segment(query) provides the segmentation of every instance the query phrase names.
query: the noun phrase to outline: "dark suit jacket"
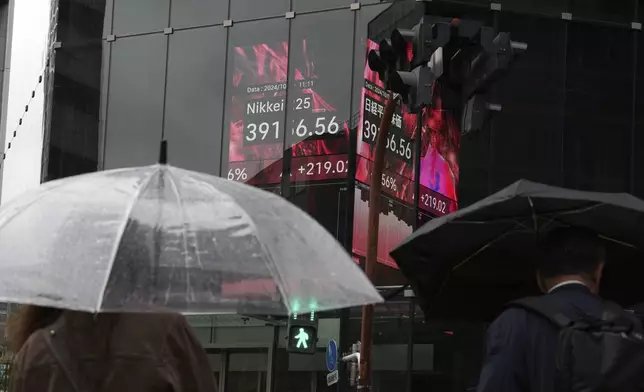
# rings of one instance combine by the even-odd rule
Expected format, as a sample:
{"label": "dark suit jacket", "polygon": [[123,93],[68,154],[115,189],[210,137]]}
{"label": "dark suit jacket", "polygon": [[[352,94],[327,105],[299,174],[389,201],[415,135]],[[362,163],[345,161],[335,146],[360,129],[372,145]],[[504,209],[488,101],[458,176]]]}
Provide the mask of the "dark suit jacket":
{"label": "dark suit jacket", "polygon": [[[555,358],[559,331],[547,320],[524,309],[510,308],[502,313],[488,329],[486,344],[486,355],[477,390],[479,392],[551,392],[554,386],[555,368]],[[573,318],[579,314],[589,314],[601,318],[602,308],[601,300],[581,284],[568,284],[558,288],[546,295],[553,296],[561,305],[562,311],[569,317]]]}

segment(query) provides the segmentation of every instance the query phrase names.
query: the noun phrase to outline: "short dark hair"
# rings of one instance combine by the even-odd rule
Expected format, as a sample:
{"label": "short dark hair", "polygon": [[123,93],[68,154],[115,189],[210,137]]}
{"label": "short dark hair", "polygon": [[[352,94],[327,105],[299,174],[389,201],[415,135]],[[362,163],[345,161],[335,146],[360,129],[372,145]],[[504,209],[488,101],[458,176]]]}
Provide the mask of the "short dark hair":
{"label": "short dark hair", "polygon": [[586,229],[566,227],[559,227],[549,232],[540,244],[541,253],[538,262],[537,269],[544,278],[549,278],[564,275],[578,275],[590,277],[595,272],[599,265],[605,261],[605,247],[603,242],[599,236],[594,232]]}

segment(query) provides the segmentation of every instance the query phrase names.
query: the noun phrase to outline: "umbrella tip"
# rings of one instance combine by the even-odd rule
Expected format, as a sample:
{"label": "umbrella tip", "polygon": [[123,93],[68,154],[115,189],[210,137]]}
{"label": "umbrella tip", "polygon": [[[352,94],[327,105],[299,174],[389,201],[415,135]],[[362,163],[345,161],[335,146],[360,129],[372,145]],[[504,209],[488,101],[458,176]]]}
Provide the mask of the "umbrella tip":
{"label": "umbrella tip", "polygon": [[161,143],[160,147],[159,164],[163,164],[163,165],[167,164],[167,140],[162,140]]}

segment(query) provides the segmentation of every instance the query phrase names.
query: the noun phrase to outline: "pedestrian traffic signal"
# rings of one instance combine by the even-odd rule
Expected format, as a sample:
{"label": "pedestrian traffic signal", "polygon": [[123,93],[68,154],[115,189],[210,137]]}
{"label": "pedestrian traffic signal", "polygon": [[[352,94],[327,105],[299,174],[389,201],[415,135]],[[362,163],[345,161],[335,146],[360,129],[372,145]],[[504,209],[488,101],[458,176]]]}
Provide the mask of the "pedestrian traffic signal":
{"label": "pedestrian traffic signal", "polygon": [[287,352],[294,353],[309,354],[313,354],[316,352],[317,344],[317,319],[312,313],[311,317],[293,318],[292,316],[289,320],[287,331]]}
{"label": "pedestrian traffic signal", "polygon": [[317,336],[317,332],[316,328],[312,326],[298,325],[294,325],[289,328],[288,345],[288,352],[295,353],[313,354],[316,352]]}

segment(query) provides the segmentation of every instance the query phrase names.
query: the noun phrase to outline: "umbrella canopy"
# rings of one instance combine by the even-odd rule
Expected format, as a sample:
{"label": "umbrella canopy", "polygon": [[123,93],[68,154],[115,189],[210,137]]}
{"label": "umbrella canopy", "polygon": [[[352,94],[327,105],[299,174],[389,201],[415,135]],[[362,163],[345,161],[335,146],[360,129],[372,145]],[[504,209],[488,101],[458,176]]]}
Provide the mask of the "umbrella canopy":
{"label": "umbrella canopy", "polygon": [[[517,296],[535,292],[533,261],[536,254],[536,238],[556,226],[571,226],[592,229],[606,239],[610,251],[606,276],[612,290],[618,286],[623,297],[644,297],[644,290],[637,293],[626,290],[628,275],[634,272],[628,268],[635,265],[641,270],[641,254],[639,250],[644,248],[644,201],[630,195],[579,191],[544,185],[524,180],[520,180],[495,194],[454,213],[432,220],[416,231],[390,253],[416,290],[426,315],[436,310],[439,297],[445,296],[444,307],[450,302],[452,307],[456,308],[457,297],[467,295],[470,303],[485,297],[485,305],[494,304],[493,309],[498,310],[499,306]],[[466,305],[459,302],[461,312]],[[633,262],[629,267],[625,267],[628,260]],[[470,311],[481,312],[480,307]],[[634,282],[634,288],[642,285]],[[620,275],[620,283],[615,282]]]}
{"label": "umbrella canopy", "polygon": [[0,210],[0,301],[32,304],[92,312],[169,311],[188,313],[226,313],[283,315],[355,306],[383,301],[379,294],[337,241],[313,219],[297,207],[281,197],[240,183],[164,165],[113,170],[74,177],[48,183],[4,205]]}

